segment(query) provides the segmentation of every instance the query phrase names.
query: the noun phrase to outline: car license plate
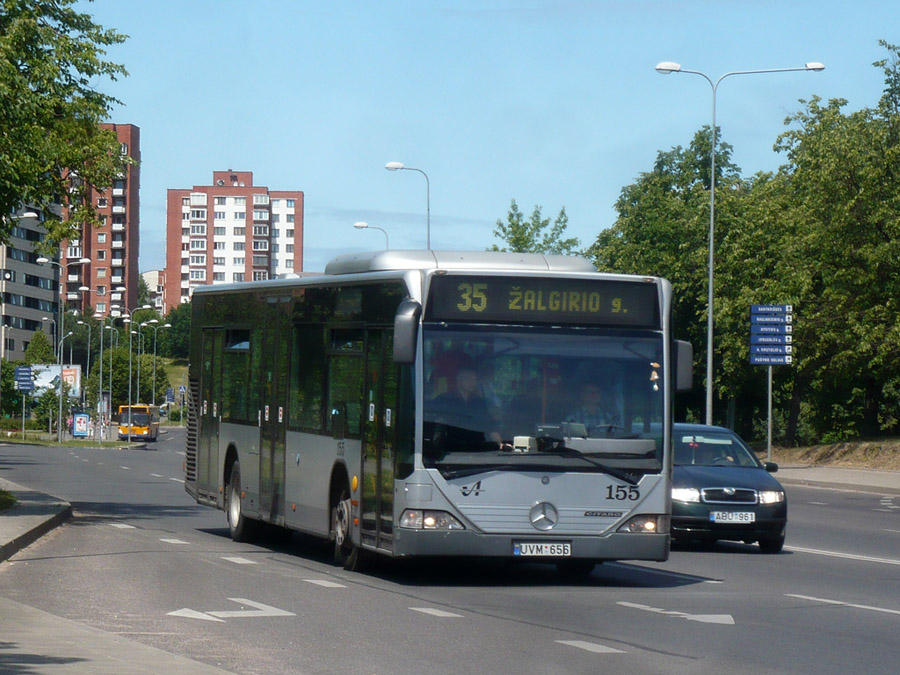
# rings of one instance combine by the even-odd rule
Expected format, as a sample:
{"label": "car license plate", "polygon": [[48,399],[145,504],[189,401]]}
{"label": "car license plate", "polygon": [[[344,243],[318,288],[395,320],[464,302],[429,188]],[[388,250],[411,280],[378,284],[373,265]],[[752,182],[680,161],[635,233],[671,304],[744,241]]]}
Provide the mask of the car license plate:
{"label": "car license plate", "polygon": [[514,556],[529,557],[566,557],[571,556],[571,542],[550,543],[542,542],[513,542],[513,552]]}
{"label": "car license plate", "polygon": [[754,523],[756,513],[751,512],[711,511],[709,515],[710,521],[717,523],[734,523],[738,524],[747,523]]}

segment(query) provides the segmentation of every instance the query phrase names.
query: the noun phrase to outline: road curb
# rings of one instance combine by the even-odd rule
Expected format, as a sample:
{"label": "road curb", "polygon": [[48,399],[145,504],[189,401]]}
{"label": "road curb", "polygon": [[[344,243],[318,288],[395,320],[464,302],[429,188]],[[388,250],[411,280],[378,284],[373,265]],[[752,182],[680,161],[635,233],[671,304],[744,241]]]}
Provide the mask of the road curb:
{"label": "road curb", "polygon": [[0,563],[6,560],[70,518],[72,514],[72,507],[70,503],[52,496],[34,492],[10,482],[0,479],[0,487],[14,495],[18,502],[8,510],[0,514],[0,537]]}

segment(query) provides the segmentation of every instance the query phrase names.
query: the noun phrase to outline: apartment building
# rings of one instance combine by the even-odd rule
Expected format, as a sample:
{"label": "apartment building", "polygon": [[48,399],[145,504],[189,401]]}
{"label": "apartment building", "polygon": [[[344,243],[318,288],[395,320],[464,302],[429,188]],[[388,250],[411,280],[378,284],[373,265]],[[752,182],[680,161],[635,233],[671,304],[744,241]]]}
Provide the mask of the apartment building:
{"label": "apartment building", "polygon": [[[132,124],[101,124],[102,128],[112,130],[116,133],[122,156],[131,158],[133,163],[125,165],[113,184],[103,191],[93,193],[94,206],[104,222],[104,226],[82,233],[81,238],[64,242],[62,260],[64,301],[68,310],[77,309],[82,312],[90,305],[95,316],[104,317],[109,316],[111,304],[133,309],[137,304],[139,271],[140,223],[140,129]],[[91,259],[89,264],[69,264],[84,257]],[[90,290],[86,291],[78,290],[85,287]]]}
{"label": "apartment building", "polygon": [[45,239],[47,232],[41,223],[41,213],[30,209],[6,216],[14,221],[8,242],[0,245],[0,310],[2,337],[0,341],[0,359],[11,361],[21,361],[35,332],[43,329],[53,343],[56,339],[54,328],[57,318],[59,280],[57,266],[37,263],[42,254],[34,249]]}
{"label": "apartment building", "polygon": [[214,171],[211,185],[195,186],[191,189],[169,189],[167,195],[167,226],[165,296],[166,311],[190,299],[193,288],[200,285],[270,279],[302,271],[303,247],[303,192],[276,190],[254,185],[252,171]]}
{"label": "apartment building", "polygon": [[149,270],[141,273],[141,276],[146,284],[150,295],[150,303],[160,315],[166,314],[165,303],[165,270]]}

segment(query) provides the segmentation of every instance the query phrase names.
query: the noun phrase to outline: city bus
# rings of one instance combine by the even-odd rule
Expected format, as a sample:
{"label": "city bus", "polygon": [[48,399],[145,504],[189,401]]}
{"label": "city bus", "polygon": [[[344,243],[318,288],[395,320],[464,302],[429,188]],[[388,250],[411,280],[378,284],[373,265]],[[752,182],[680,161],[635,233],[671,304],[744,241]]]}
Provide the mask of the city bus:
{"label": "city bus", "polygon": [[159,430],[160,415],[158,406],[142,404],[136,404],[131,406],[121,404],[118,408],[118,439],[123,440],[138,440],[157,441]]}
{"label": "city bus", "polygon": [[[263,522],[329,539],[336,563],[352,570],[374,554],[398,558],[422,556],[490,557],[555,563],[565,573],[587,573],[600,561],[628,559],[664,561],[669,554],[673,391],[691,387],[691,345],[673,340],[670,327],[671,285],[662,278],[599,274],[587,259],[548,255],[424,250],[353,254],[332,259],[322,275],[196,287],[192,299],[185,489],[197,502],[224,510],[233,540],[246,541]],[[601,425],[579,422],[575,415],[581,388],[590,383],[600,386],[609,418]],[[454,415],[446,403],[466,391],[473,415]]]}

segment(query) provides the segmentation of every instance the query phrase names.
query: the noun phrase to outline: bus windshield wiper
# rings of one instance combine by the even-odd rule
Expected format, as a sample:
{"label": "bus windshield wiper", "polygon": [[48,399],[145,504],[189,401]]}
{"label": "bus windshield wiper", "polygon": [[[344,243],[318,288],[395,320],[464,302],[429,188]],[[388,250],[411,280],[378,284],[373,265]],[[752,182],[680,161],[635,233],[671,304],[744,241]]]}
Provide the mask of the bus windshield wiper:
{"label": "bus windshield wiper", "polygon": [[639,479],[634,474],[609,466],[576,450],[568,448],[564,446],[559,446],[551,450],[543,452],[546,454],[559,454],[560,456],[580,458],[600,469],[601,471],[632,485],[638,485]]}

